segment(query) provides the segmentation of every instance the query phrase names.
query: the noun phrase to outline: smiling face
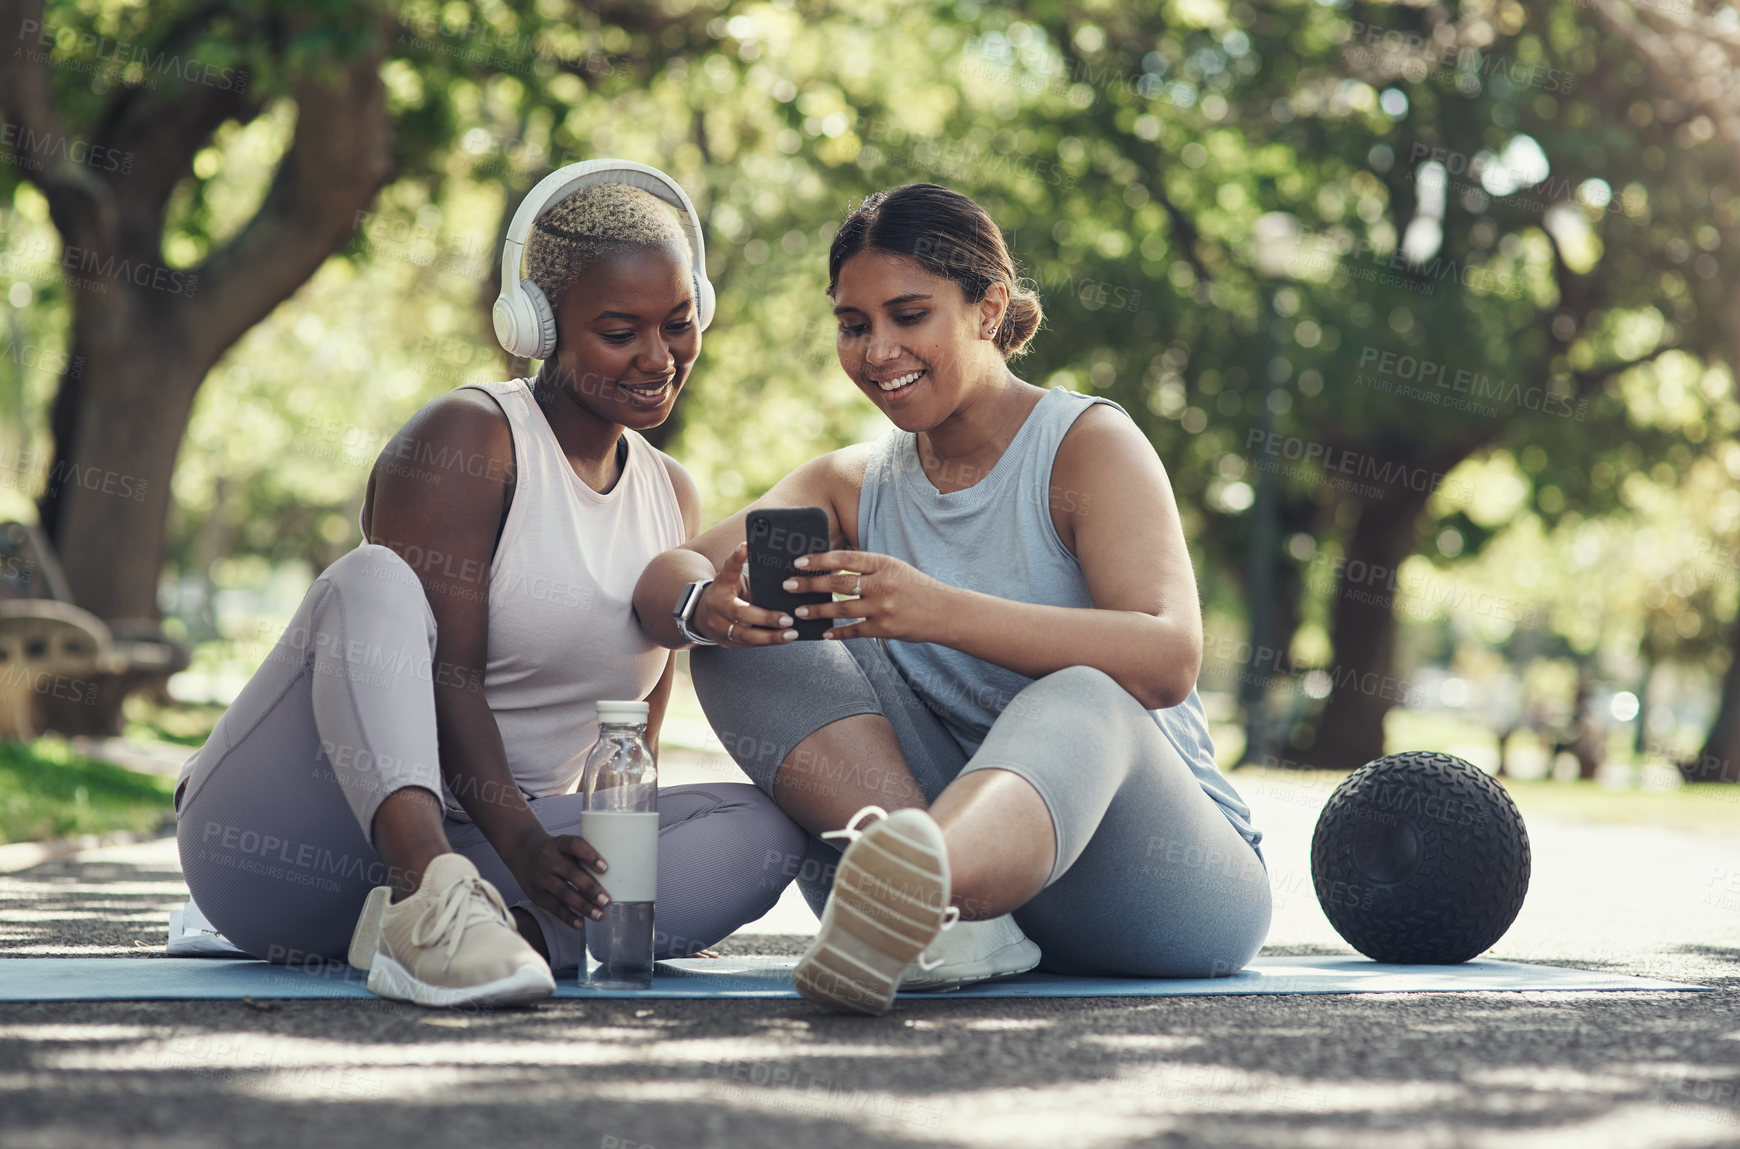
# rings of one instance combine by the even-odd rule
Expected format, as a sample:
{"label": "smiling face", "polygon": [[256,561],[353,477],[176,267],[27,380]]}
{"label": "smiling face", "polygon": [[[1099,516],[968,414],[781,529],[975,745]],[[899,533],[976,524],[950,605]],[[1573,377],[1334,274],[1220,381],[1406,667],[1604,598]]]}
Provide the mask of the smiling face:
{"label": "smiling face", "polygon": [[687,252],[669,245],[635,250],[598,262],[568,288],[555,311],[557,322],[556,376],[561,389],[571,393],[580,406],[598,419],[643,431],[666,420],[697,356],[701,341]]}
{"label": "smiling face", "polygon": [[897,426],[913,432],[935,427],[952,414],[970,386],[986,378],[1002,378],[1006,371],[1001,356],[981,332],[1001,315],[1002,305],[996,287],[979,304],[968,303],[956,282],[930,274],[915,260],[866,249],[850,257],[840,266],[834,298],[838,325],[837,349],[842,368]]}

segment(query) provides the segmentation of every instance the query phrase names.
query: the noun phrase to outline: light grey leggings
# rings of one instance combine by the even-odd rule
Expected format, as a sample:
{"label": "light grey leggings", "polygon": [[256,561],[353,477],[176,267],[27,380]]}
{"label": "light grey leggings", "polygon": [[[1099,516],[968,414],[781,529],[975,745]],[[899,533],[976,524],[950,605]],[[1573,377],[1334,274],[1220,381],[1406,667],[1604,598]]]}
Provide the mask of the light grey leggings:
{"label": "light grey leggings", "polygon": [[[857,639],[727,651],[708,649],[690,656],[694,686],[716,734],[746,773],[771,796],[777,773],[799,743],[817,728],[850,716],[876,712],[890,719],[914,779],[930,802],[966,770],[1001,768],[1020,775],[1035,787],[1051,813],[1058,844],[1056,865],[1045,888],[1013,915],[1043,953],[1042,969],[1062,973],[1160,977],[1224,976],[1243,968],[1262,947],[1272,911],[1266,868],[1137,700],[1101,671],[1075,666],[1040,678],[1022,690],[999,717],[971,760],[895,668],[877,639]],[[819,915],[840,854],[834,846],[813,837],[797,877],[807,900]],[[869,793],[895,789],[861,765],[856,776]]]}
{"label": "light grey leggings", "polygon": [[[285,633],[186,768],[177,790],[178,838],[184,873],[195,902],[218,929],[241,949],[265,960],[301,964],[322,959],[342,960],[369,889],[392,881],[387,864],[370,844],[369,831],[381,800],[406,785],[440,793],[433,682],[443,671],[433,663],[435,620],[413,571],[388,548],[366,544],[338,559],[315,581]],[[661,788],[656,949],[659,957],[682,956],[717,942],[771,909],[804,854],[805,834],[753,786],[718,783]],[[444,824],[450,843],[499,889],[507,903],[533,909],[558,969],[579,962],[584,935],[533,906],[477,825],[450,816]],[[582,798],[568,794],[531,800],[532,810],[552,833],[577,833]]]}

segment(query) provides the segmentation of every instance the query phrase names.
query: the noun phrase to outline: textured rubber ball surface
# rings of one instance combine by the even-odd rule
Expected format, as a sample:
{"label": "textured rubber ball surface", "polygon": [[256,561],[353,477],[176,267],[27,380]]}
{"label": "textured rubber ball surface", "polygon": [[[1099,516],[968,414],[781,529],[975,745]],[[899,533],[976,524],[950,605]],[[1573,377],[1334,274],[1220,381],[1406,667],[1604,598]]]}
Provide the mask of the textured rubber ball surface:
{"label": "textured rubber ball surface", "polygon": [[1441,752],[1406,752],[1377,759],[1351,774],[1334,792],[1320,815],[1311,844],[1311,869],[1316,896],[1333,927],[1355,949],[1381,963],[1450,964],[1467,961],[1491,947],[1512,924],[1523,903],[1530,877],[1530,847],[1520,812],[1502,786],[1468,762]]}

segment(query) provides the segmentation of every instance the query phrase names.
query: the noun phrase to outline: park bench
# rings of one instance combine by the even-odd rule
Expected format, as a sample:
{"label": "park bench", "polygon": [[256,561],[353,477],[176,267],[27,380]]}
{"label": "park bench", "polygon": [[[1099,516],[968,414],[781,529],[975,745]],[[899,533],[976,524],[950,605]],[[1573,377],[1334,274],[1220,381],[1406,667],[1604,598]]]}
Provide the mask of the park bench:
{"label": "park bench", "polygon": [[187,667],[191,653],[186,645],[167,638],[154,620],[106,622],[71,602],[70,589],[50,544],[37,527],[19,522],[0,523],[0,739],[28,739],[47,729],[71,734],[118,735],[123,697],[140,689],[163,690],[170,675]]}

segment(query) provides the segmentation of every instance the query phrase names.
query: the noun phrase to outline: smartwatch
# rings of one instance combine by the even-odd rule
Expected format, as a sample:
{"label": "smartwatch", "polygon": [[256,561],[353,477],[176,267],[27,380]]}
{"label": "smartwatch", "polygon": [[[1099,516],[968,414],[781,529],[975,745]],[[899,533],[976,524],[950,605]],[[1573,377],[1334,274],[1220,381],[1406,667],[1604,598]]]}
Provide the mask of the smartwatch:
{"label": "smartwatch", "polygon": [[676,627],[685,639],[698,646],[717,646],[716,642],[705,637],[691,627],[691,621],[704,593],[713,580],[709,578],[695,581],[686,585],[672,614]]}

